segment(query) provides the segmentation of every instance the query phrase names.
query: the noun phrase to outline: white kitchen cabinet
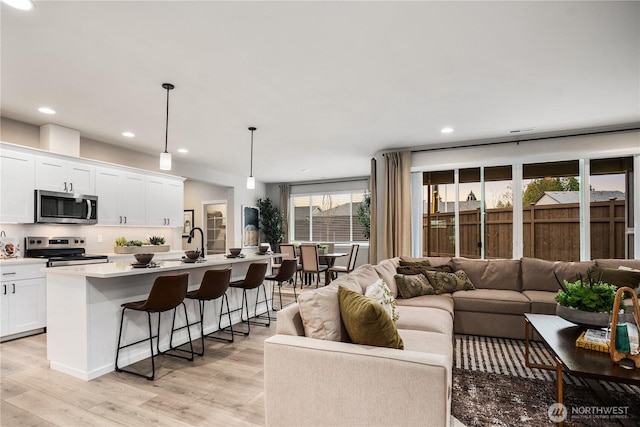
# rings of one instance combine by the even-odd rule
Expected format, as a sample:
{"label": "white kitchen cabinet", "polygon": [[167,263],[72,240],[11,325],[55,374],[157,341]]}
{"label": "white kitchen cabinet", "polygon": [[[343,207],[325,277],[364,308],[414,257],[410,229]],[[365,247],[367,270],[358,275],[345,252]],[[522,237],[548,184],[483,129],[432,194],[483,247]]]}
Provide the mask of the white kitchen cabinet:
{"label": "white kitchen cabinet", "polygon": [[147,226],[173,226],[177,227],[182,226],[183,210],[183,181],[160,177],[147,177],[146,184],[146,222]]}
{"label": "white kitchen cabinet", "polygon": [[10,150],[2,148],[0,151],[0,168],[1,172],[0,183],[0,193],[2,196],[2,203],[0,203],[0,222],[21,223],[34,223],[34,202],[35,198],[34,194],[35,184],[35,157],[33,154]]}
{"label": "white kitchen cabinet", "polygon": [[51,156],[43,156],[36,156],[36,170],[35,177],[37,189],[78,194],[95,195],[95,166],[85,162],[78,162],[70,160],[66,160]]}
{"label": "white kitchen cabinet", "polygon": [[0,335],[2,339],[27,335],[31,332],[37,333],[46,327],[46,282],[44,273],[40,271],[45,265],[32,265],[4,266],[0,267],[2,280],[0,284]]}
{"label": "white kitchen cabinet", "polygon": [[145,176],[137,173],[111,168],[98,167],[96,171],[96,194],[98,198],[98,225],[119,225],[144,226],[146,219],[145,212],[146,208],[145,199]]}

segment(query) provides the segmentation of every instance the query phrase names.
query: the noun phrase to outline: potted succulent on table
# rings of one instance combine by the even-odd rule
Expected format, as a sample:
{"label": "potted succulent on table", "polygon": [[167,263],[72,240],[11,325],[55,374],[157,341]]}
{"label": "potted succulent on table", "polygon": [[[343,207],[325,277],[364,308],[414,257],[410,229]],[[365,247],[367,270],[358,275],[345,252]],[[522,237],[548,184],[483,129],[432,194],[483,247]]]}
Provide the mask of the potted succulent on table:
{"label": "potted succulent on table", "polygon": [[[569,282],[565,280],[562,282],[556,278],[561,288],[555,298],[558,303],[556,310],[556,314],[564,319],[581,326],[590,327],[608,327],[610,320],[610,315],[613,308],[617,287],[603,282],[599,279],[595,280],[590,270],[588,270],[586,279],[578,275],[575,282]],[[624,310],[624,305],[622,301],[618,310]]]}

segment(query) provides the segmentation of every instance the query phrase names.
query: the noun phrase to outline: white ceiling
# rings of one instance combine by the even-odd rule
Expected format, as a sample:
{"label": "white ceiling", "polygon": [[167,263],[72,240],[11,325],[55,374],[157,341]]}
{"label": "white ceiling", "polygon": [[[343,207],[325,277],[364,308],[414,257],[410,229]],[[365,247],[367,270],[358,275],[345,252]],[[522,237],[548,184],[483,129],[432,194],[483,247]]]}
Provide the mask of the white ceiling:
{"label": "white ceiling", "polygon": [[[218,170],[247,176],[249,170],[250,126],[256,126],[254,175],[263,182],[286,182],[369,175],[369,160],[377,150],[430,145],[449,146],[473,140],[508,136],[511,129],[534,128],[533,134],[626,124],[640,120],[640,2],[218,2],[146,1],[64,2],[35,0],[36,10],[23,12],[1,5],[1,116],[39,125],[50,122],[79,130],[84,137],[155,154],[164,149],[166,93],[161,84],[168,81],[177,87],[170,93],[169,148],[176,158],[205,163]],[[45,104],[59,113],[49,117],[36,110]],[[447,136],[439,131],[447,125],[456,130]],[[132,140],[120,135],[126,130],[136,133]],[[189,150],[188,155],[175,152],[181,146]]]}

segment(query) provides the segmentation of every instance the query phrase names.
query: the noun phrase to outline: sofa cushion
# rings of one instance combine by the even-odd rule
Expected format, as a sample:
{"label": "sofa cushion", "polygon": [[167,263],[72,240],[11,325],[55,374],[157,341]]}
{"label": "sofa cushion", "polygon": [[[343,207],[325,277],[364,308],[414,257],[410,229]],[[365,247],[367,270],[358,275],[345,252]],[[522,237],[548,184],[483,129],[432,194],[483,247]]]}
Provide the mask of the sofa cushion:
{"label": "sofa cushion", "polygon": [[363,294],[367,287],[376,282],[380,278],[377,272],[372,265],[368,264],[363,264],[352,271],[348,276],[354,279],[358,282],[361,287],[361,292],[359,292]]}
{"label": "sofa cushion", "polygon": [[453,319],[451,315],[448,311],[436,308],[408,306],[399,306],[400,317],[395,326],[399,329],[419,330],[442,333],[451,336],[453,329]]}
{"label": "sofa cushion", "polygon": [[463,270],[459,270],[453,273],[430,271],[426,271],[427,278],[433,287],[436,294],[449,293],[460,291],[473,290],[474,286]]}
{"label": "sofa cushion", "polygon": [[605,283],[619,287],[629,287],[635,290],[640,284],[640,271],[628,270],[616,268],[604,268],[598,266],[592,270],[592,277],[596,280],[600,280]]}
{"label": "sofa cushion", "polygon": [[609,268],[618,268],[621,266],[640,270],[640,260],[622,259],[596,259],[595,262],[598,267]]}
{"label": "sofa cushion", "polygon": [[360,292],[361,288],[356,280],[347,275],[334,282],[330,285],[313,291],[304,293],[298,296],[298,305],[299,309],[305,336],[318,339],[349,342],[349,338],[347,334],[341,319],[338,298],[338,287],[342,286],[355,292]]}
{"label": "sofa cushion", "polygon": [[529,290],[521,292],[530,300],[531,306],[531,313],[538,314],[556,314],[556,309],[557,303],[554,299],[558,292],[543,291]]}
{"label": "sofa cushion", "polygon": [[430,295],[435,294],[435,290],[428,280],[423,274],[411,275],[396,274],[394,277],[398,288],[398,295],[402,298],[410,298],[422,295]]}
{"label": "sofa cushion", "polygon": [[481,260],[462,258],[454,258],[452,262],[455,270],[463,270],[469,278],[476,288],[491,289],[497,289],[521,291],[520,260]]}
{"label": "sofa cushion", "polygon": [[576,262],[550,261],[533,258],[524,257],[521,259],[522,275],[522,290],[539,290],[557,292],[560,288],[559,284],[554,276],[554,271],[561,282],[565,280],[571,282],[575,281],[578,274],[586,278],[587,270],[591,270],[596,266],[595,261]]}
{"label": "sofa cushion", "polygon": [[417,296],[409,299],[398,299],[397,302],[399,307],[403,306],[424,307],[429,307],[436,308],[449,312],[453,319],[454,313],[454,302],[451,294]]}
{"label": "sofa cushion", "polygon": [[404,348],[403,342],[394,323],[389,315],[379,303],[370,299],[363,295],[340,286],[338,289],[338,297],[341,315],[347,332],[352,342],[358,344],[362,344],[383,347],[402,349]]}
{"label": "sofa cushion", "polygon": [[379,277],[383,279],[391,291],[394,298],[398,296],[398,290],[396,282],[394,276],[396,274],[397,262],[393,262],[396,260],[388,259],[382,261],[378,264],[373,267]]}
{"label": "sofa cushion", "polygon": [[456,311],[465,311],[510,314],[523,314],[530,311],[530,300],[520,292],[509,290],[483,289],[477,289],[472,292],[458,291],[453,293],[454,304]]}
{"label": "sofa cushion", "polygon": [[398,330],[399,334],[402,338],[403,342],[406,341],[405,350],[410,351],[414,351],[424,353],[429,353],[438,354],[447,357],[447,366],[451,366],[453,362],[453,341],[450,334],[443,334],[436,332],[402,329]]}
{"label": "sofa cushion", "polygon": [[381,278],[373,284],[367,287],[365,292],[365,296],[381,304],[395,323],[398,319],[397,302],[389,288],[383,279]]}

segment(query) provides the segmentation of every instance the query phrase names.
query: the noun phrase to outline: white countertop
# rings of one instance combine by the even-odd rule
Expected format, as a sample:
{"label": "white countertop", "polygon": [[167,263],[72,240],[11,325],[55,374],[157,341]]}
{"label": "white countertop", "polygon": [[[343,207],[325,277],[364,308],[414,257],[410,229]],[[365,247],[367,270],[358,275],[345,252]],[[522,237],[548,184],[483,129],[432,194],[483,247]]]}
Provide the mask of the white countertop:
{"label": "white countertop", "polygon": [[37,265],[39,264],[43,266],[47,263],[47,259],[39,258],[23,258],[21,257],[19,258],[0,259],[0,266],[26,265]]}
{"label": "white countertop", "polygon": [[157,267],[133,268],[130,262],[113,262],[98,264],[90,264],[49,268],[43,268],[42,271],[48,274],[57,274],[79,276],[98,278],[112,278],[116,277],[140,275],[168,271],[184,270],[234,264],[235,263],[268,261],[272,258],[281,254],[268,254],[266,255],[247,255],[242,258],[228,258],[224,255],[211,255],[205,258],[205,262],[190,263],[186,263],[179,260],[161,260],[157,261]]}

